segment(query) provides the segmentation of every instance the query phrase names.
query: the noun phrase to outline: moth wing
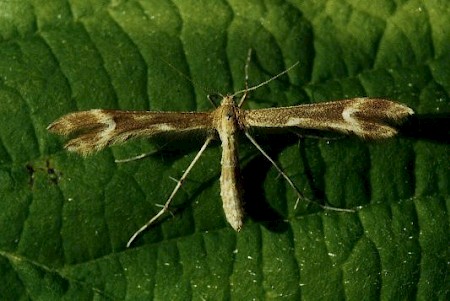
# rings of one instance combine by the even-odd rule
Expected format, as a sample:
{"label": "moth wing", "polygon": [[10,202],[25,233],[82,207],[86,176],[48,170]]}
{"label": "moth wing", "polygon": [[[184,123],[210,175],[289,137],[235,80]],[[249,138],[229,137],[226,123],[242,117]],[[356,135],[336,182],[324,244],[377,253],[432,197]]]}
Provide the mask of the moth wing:
{"label": "moth wing", "polygon": [[303,129],[324,130],[337,132],[347,134],[353,134],[363,138],[374,139],[379,139],[391,137],[397,134],[397,125],[402,123],[406,118],[415,112],[405,105],[383,99],[367,98],[354,98],[344,100],[295,106],[253,110],[245,111],[244,123],[247,127],[266,128],[286,128]]}
{"label": "moth wing", "polygon": [[198,112],[167,112],[133,111],[103,110],[98,109],[88,111],[76,112],[65,115],[49,125],[47,129],[52,132],[63,135],[75,135],[72,139],[68,141],[65,147],[70,151],[77,152],[84,155],[100,150],[110,145],[123,142],[131,138],[138,137],[150,137],[158,134],[169,133],[207,132],[212,126],[212,121],[210,113]]}

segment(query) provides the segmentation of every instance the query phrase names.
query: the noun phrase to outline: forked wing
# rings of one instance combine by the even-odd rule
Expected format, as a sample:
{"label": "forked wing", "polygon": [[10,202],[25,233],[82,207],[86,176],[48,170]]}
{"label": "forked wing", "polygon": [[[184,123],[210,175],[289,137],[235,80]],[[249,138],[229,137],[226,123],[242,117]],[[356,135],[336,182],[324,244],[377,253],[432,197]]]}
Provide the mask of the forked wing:
{"label": "forked wing", "polygon": [[203,131],[206,133],[212,126],[212,121],[210,113],[194,112],[185,113],[171,112],[131,111],[105,110],[98,109],[96,110],[84,111],[71,113],[63,116],[49,125],[47,129],[52,132],[63,135],[75,135],[72,139],[68,141],[65,147],[70,151],[77,152],[84,155],[100,150],[109,145],[123,142],[134,137],[149,137],[157,134],[178,132]]}
{"label": "forked wing", "polygon": [[248,127],[271,128],[295,128],[325,130],[333,131],[347,134],[351,133],[363,138],[374,139],[379,139],[391,137],[397,134],[397,126],[407,119],[406,118],[414,113],[412,109],[402,104],[382,99],[368,98],[354,98],[344,100],[313,104],[309,104],[297,106],[252,110],[245,111],[245,125]]}

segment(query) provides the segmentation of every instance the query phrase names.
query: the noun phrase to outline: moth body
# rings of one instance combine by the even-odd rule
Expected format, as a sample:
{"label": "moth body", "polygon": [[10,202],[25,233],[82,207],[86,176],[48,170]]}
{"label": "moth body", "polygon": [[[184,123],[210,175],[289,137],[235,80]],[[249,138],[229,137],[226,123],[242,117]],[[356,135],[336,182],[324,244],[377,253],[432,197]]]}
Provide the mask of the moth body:
{"label": "moth body", "polygon": [[240,173],[238,149],[238,137],[240,130],[240,116],[240,112],[231,96],[225,96],[222,101],[221,105],[212,113],[214,126],[217,132],[222,144],[221,173],[220,179],[221,195],[225,215],[227,220],[235,231],[240,231],[243,223],[244,214],[242,204],[242,188],[240,184]]}
{"label": "moth body", "polygon": [[[306,129],[322,130],[354,135],[367,139],[382,139],[395,136],[398,132],[398,126],[414,113],[412,109],[405,105],[384,99],[372,98],[354,98],[335,101],[284,107],[250,110],[241,109],[248,92],[264,85],[287,72],[287,70],[260,84],[224,97],[219,107],[211,112],[163,112],[104,110],[100,109],[71,113],[61,117],[48,126],[48,130],[63,135],[73,135],[72,139],[66,144],[66,149],[85,155],[98,151],[110,145],[123,142],[131,138],[140,137],[151,137],[159,134],[204,133],[207,137],[203,145],[183,174],[162,209],[133,235],[127,243],[128,247],[136,237],[163,214],[169,210],[169,205],[189,173],[216,134],[222,142],[220,189],[225,217],[234,230],[240,231],[243,225],[244,215],[240,177],[238,145],[238,136],[242,131],[248,139],[272,164],[296,192],[299,199],[305,199],[292,181],[259,145],[249,132],[251,128],[268,129],[287,129],[291,130]],[[319,205],[323,208],[347,212],[351,210]],[[238,105],[234,102],[234,95],[243,94]]]}

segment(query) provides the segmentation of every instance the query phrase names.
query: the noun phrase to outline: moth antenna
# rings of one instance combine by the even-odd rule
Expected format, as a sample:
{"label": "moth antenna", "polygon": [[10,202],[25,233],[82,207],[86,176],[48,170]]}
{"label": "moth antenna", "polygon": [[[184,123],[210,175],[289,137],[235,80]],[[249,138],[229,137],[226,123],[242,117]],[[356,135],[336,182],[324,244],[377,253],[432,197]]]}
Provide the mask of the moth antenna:
{"label": "moth antenna", "polygon": [[[261,87],[278,78],[285,74],[295,67],[299,64],[299,61],[298,61],[285,70],[278,74],[259,84],[246,89],[240,90],[236,92],[229,96],[233,97],[239,94],[243,93],[247,93],[251,91],[255,90]],[[243,102],[242,99],[241,102]]]}
{"label": "moth antenna", "polygon": [[248,93],[248,87],[249,71],[248,73],[249,66],[251,59],[252,50],[253,49],[249,48],[247,55],[246,63],[244,67],[244,73],[245,91],[238,104],[239,109],[243,104],[247,97]]}
{"label": "moth antenna", "polygon": [[[218,106],[214,101],[212,98],[212,97],[214,94],[209,94],[208,93],[207,98],[211,104],[212,104],[214,108],[217,108]],[[215,94],[219,96],[221,97],[222,100],[225,97],[222,94],[218,93]]]}
{"label": "moth antenna", "polygon": [[215,109],[217,106],[216,104],[212,102],[209,98],[209,95],[211,91],[211,89],[209,89],[203,85],[193,80],[188,76],[181,71],[172,64],[164,59],[165,58],[161,58],[161,60],[174,70],[177,73],[186,80],[192,84],[192,86],[199,86],[208,96],[208,100],[209,100]]}
{"label": "moth antenna", "polygon": [[248,51],[247,56],[246,63],[244,67],[245,81],[245,90],[248,90],[248,84],[249,74],[248,69],[249,71],[249,66],[251,59],[252,52],[252,48],[249,48]]}

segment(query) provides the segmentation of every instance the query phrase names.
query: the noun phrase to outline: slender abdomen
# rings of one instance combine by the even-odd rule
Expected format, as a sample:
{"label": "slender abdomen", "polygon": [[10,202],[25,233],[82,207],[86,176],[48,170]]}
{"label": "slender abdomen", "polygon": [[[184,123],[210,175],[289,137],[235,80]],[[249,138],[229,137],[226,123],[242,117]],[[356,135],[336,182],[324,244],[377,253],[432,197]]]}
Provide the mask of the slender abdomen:
{"label": "slender abdomen", "polygon": [[227,220],[236,231],[240,230],[243,224],[243,220],[244,214],[242,204],[242,191],[240,183],[240,176],[238,152],[238,131],[239,131],[236,113],[236,108],[230,99],[225,98],[221,106],[214,113],[214,119],[215,127],[218,133],[222,143],[221,175],[220,179],[221,193],[224,212]]}
{"label": "slender abdomen", "polygon": [[237,231],[241,229],[243,222],[242,196],[241,195],[242,190],[240,184],[240,175],[237,144],[236,135],[229,135],[225,134],[221,135],[222,145],[222,154],[221,165],[222,165],[220,181],[221,191],[221,196],[223,203],[224,212],[227,220],[233,228]]}

